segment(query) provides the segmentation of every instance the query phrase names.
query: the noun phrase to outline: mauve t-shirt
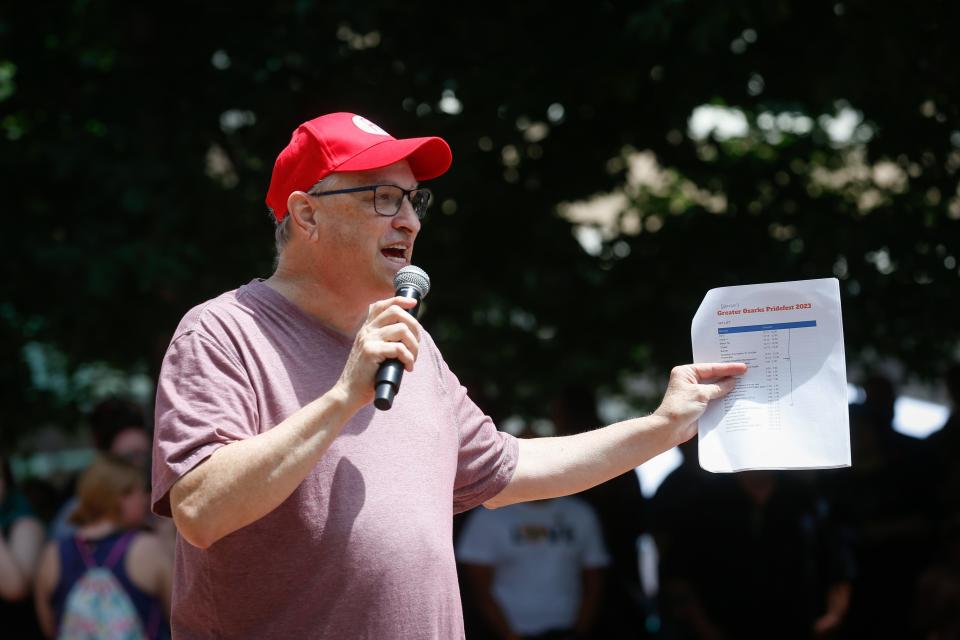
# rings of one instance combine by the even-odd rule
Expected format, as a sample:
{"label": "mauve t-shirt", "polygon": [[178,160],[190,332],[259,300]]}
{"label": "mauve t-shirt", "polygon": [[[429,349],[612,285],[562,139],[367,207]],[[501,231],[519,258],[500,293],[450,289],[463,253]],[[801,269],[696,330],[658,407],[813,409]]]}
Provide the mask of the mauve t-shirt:
{"label": "mauve t-shirt", "polygon": [[[424,332],[414,372],[405,375],[391,411],[364,407],[354,416],[293,494],[271,513],[202,550],[177,537],[172,626],[176,638],[462,638],[464,632],[452,541],[452,515],[490,500],[510,482],[517,461],[517,440],[499,430],[475,405],[444,362],[431,338]],[[193,309],[181,321],[166,354],[158,384],[153,469],[153,510],[170,516],[168,491],[177,480],[220,447],[266,431],[331,388],[341,373],[353,341],[332,331],[258,279]]]}

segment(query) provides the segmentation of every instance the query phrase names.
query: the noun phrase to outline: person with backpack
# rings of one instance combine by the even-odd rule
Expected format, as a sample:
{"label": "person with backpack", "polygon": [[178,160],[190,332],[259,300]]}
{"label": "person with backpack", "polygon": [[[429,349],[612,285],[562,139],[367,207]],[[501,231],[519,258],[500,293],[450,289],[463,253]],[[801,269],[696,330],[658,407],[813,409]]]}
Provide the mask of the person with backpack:
{"label": "person with backpack", "polygon": [[147,497],[142,470],[129,461],[113,456],[103,456],[93,463],[79,479],[77,490],[78,504],[70,519],[77,527],[74,537],[50,542],[42,554],[36,580],[35,599],[38,619],[45,635],[61,639],[152,639],[169,637],[169,620],[171,596],[172,560],[166,547],[155,534],[139,530],[147,507]]}

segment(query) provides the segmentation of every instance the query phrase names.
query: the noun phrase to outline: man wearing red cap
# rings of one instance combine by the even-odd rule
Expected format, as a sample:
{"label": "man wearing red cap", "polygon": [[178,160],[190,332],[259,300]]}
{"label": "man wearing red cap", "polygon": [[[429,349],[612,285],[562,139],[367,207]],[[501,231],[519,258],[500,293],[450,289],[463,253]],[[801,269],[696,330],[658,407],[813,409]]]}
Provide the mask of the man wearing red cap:
{"label": "man wearing red cap", "polygon": [[[519,440],[499,431],[468,397],[427,333],[407,311],[416,301],[394,296],[393,275],[411,261],[414,243],[431,197],[418,183],[442,175],[452,163],[449,145],[438,137],[396,139],[368,120],[352,113],[334,113],[303,123],[277,158],[266,200],[278,223],[279,264],[269,280],[256,280],[192,309],[181,321],[165,356],[157,391],[153,510],[174,518],[178,530],[172,627],[177,638],[461,638],[463,627],[452,543],[452,514],[483,504],[489,507],[574,493],[618,475],[693,435],[696,420],[709,400],[727,394],[743,365],[694,365],[675,369],[661,408],[653,415],[570,437]],[[389,412],[372,408],[374,375],[384,359],[400,359],[406,370],[401,391]]]}

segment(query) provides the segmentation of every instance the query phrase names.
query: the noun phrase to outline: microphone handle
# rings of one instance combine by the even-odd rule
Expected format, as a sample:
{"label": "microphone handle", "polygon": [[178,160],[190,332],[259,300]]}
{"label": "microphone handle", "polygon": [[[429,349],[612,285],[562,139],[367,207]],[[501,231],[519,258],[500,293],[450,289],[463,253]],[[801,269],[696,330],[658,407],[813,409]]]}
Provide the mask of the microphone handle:
{"label": "microphone handle", "polygon": [[[389,410],[392,406],[394,398],[399,389],[404,369],[403,363],[396,359],[388,359],[379,366],[376,377],[374,406],[380,410]],[[404,285],[396,290],[396,295],[415,299],[418,303],[413,307],[407,310],[414,318],[418,318],[421,307],[421,293],[418,288],[408,285]]]}

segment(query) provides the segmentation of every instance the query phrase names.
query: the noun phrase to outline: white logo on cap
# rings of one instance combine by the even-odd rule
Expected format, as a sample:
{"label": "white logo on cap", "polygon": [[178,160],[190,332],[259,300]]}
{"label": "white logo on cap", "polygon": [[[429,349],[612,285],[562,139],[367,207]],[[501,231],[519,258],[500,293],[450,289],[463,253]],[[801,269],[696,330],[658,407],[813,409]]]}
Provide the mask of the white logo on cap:
{"label": "white logo on cap", "polygon": [[377,125],[362,116],[354,115],[352,119],[354,125],[363,131],[370,134],[385,136],[389,136],[389,134]]}

